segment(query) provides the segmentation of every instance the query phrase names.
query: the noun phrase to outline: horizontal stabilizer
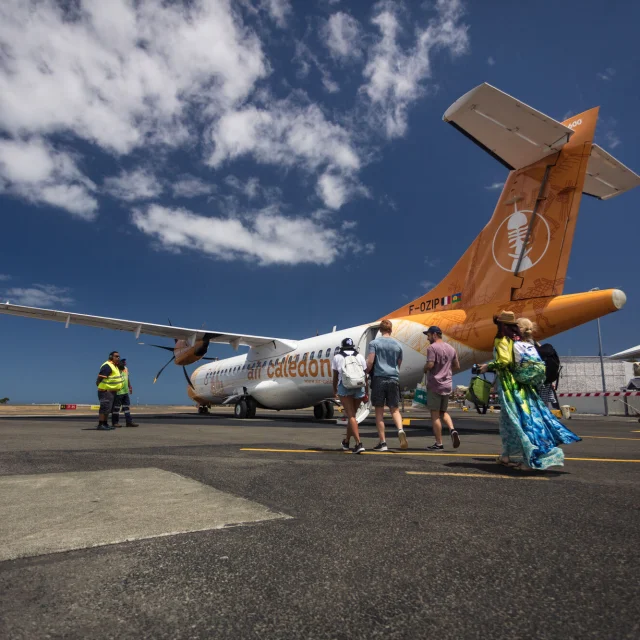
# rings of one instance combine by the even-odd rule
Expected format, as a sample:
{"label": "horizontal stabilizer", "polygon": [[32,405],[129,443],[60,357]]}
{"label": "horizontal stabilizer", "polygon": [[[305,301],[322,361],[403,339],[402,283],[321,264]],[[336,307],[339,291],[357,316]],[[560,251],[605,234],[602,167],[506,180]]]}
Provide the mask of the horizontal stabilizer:
{"label": "horizontal stabilizer", "polygon": [[603,200],[611,198],[640,185],[640,177],[599,146],[594,143],[587,168],[583,193]]}
{"label": "horizontal stabilizer", "polygon": [[270,337],[225,333],[201,329],[195,329],[155,324],[61,311],[44,309],[11,304],[7,303],[0,303],[0,314],[5,314],[60,322],[68,325],[81,325],[114,330],[126,331],[135,333],[137,338],[141,334],[165,337],[192,342],[209,336],[211,343],[231,344],[233,346],[246,345],[250,347],[258,347],[271,343],[280,343],[282,347],[289,349],[294,342]]}
{"label": "horizontal stabilizer", "polygon": [[444,114],[443,120],[451,124],[475,142],[510,170],[520,169],[560,150],[568,141],[573,134],[572,129],[521,102],[485,82],[473,89],[457,100]]}

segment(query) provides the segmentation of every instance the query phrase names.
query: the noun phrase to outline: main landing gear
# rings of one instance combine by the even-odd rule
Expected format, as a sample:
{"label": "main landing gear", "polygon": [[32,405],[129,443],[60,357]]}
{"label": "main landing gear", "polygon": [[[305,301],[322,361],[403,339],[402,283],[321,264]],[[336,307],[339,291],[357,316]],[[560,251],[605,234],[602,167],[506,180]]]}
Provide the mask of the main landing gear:
{"label": "main landing gear", "polygon": [[326,401],[314,406],[314,418],[317,420],[331,419],[334,415],[334,403]]}
{"label": "main landing gear", "polygon": [[252,397],[248,396],[243,398],[236,403],[234,409],[234,416],[239,419],[250,418],[255,418],[256,415],[257,405],[256,401]]}
{"label": "main landing gear", "polygon": [[207,406],[199,405],[198,408],[198,413],[201,414],[209,414],[209,407]]}

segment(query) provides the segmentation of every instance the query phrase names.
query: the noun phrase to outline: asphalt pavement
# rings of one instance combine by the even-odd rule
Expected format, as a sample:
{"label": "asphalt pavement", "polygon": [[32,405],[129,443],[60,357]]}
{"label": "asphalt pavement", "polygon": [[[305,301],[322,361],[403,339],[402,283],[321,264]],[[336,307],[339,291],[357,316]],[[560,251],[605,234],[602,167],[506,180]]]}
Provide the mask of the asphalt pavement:
{"label": "asphalt pavement", "polygon": [[375,426],[370,422],[361,427],[366,455],[340,452],[341,427],[328,423],[313,423],[308,412],[272,413],[239,422],[223,412],[209,416],[186,414],[142,417],[139,428],[97,432],[91,418],[62,416],[45,419],[0,419],[0,546],[7,560],[0,563],[0,638],[524,638],[635,638],[640,636],[638,537],[639,525],[640,423],[628,419],[572,419],[567,423],[584,441],[565,447],[566,466],[538,473],[504,469],[492,460],[499,451],[496,415],[455,414],[463,445],[456,451],[446,439],[444,454],[426,452],[432,438],[428,420],[414,420],[406,428],[411,448],[402,452],[392,429],[388,429],[389,454],[374,454]]}

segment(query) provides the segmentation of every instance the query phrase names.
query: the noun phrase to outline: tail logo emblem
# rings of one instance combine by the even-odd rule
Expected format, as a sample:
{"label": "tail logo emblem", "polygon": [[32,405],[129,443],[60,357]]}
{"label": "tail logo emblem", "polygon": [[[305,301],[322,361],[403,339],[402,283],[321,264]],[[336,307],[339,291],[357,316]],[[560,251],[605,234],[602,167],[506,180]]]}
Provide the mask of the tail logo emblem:
{"label": "tail logo emblem", "polygon": [[538,213],[535,214],[539,220],[534,226],[530,236],[527,241],[527,232],[533,211],[529,210],[518,210],[514,204],[514,212],[501,223],[497,230],[492,243],[492,251],[495,262],[503,270],[514,273],[522,256],[519,272],[523,272],[538,264],[547,252],[550,241],[550,228],[544,217]]}

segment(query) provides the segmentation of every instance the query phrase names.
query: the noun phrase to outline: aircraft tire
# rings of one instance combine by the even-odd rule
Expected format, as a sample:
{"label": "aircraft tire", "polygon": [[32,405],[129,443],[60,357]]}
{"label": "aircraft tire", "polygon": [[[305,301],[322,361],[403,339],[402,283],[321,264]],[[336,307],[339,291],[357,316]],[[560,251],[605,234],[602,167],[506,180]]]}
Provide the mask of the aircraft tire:
{"label": "aircraft tire", "polygon": [[314,406],[314,418],[317,420],[321,420],[325,419],[327,413],[326,408],[326,403],[321,403],[319,404]]}
{"label": "aircraft tire", "polygon": [[334,407],[333,403],[327,402],[324,403],[325,407],[325,419],[332,419],[334,416]]}
{"label": "aircraft tire", "polygon": [[241,400],[241,401],[235,404],[234,411],[234,415],[236,418],[243,419],[247,417],[248,408],[245,400]]}
{"label": "aircraft tire", "polygon": [[257,404],[254,399],[249,397],[247,400],[247,418],[251,418],[251,419],[256,417],[257,405]]}

